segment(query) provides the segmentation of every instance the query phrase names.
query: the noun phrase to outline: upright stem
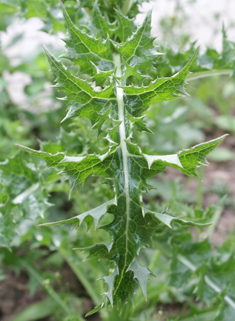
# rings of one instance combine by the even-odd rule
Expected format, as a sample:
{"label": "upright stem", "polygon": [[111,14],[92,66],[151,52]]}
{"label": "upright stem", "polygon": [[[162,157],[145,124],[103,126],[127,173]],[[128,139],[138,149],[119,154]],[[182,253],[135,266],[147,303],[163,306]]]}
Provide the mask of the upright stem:
{"label": "upright stem", "polygon": [[[121,121],[121,123],[119,127],[120,141],[121,151],[122,149],[123,162],[124,178],[125,184],[124,188],[126,196],[126,201],[129,203],[129,180],[128,159],[128,153],[126,143],[126,139],[125,118],[125,110],[123,96],[123,89],[117,86],[116,87],[116,91],[118,106],[118,113],[119,121]],[[116,76],[121,78],[122,76],[121,63],[119,54],[114,54],[114,63],[117,68],[116,75]],[[126,85],[123,82],[122,85]],[[129,204],[128,205],[127,207],[128,209],[129,205]]]}
{"label": "upright stem", "polygon": [[[127,264],[128,242],[128,236],[130,217],[130,204],[129,183],[129,179],[128,156],[128,152],[126,142],[125,116],[124,95],[123,89],[117,86],[116,87],[116,93],[118,105],[118,117],[121,122],[119,128],[120,142],[120,146],[122,157],[122,162],[124,178],[124,190],[126,202],[126,222],[124,234],[125,234],[125,249],[124,268]],[[115,54],[113,59],[116,69],[116,76],[121,79],[121,85],[125,85],[125,79],[122,74],[120,54]],[[126,271],[123,269],[122,274]]]}
{"label": "upright stem", "polygon": [[125,0],[125,2],[124,2],[122,7],[122,11],[124,15],[128,15],[127,14],[132,5],[133,1],[134,0]]}
{"label": "upright stem", "polygon": [[197,198],[196,203],[198,208],[201,209],[202,209],[202,205],[203,191],[203,183],[204,173],[204,169],[202,165],[199,170],[199,174],[200,178],[198,181],[197,190]]}

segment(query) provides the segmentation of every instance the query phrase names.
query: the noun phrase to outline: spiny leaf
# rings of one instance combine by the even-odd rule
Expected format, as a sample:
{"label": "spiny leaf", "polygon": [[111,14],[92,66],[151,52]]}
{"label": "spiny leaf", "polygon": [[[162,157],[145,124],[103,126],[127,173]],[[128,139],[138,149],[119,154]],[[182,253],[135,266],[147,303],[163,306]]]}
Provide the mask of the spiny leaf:
{"label": "spiny leaf", "polygon": [[198,177],[196,172],[196,168],[202,165],[207,165],[208,163],[206,159],[206,156],[222,142],[227,135],[228,134],[226,134],[222,136],[213,140],[203,143],[197,145],[189,149],[184,150],[178,153],[178,156],[184,170],[183,172],[191,176]]}
{"label": "spiny leaf", "polygon": [[92,13],[93,21],[92,21],[101,37],[106,38],[108,33],[111,38],[113,35],[116,23],[115,22],[111,23],[109,21],[107,14],[107,12],[105,16],[104,17],[101,13],[98,5],[98,1],[96,1],[94,5],[93,11]]}
{"label": "spiny leaf", "polygon": [[62,56],[68,58],[81,67],[80,72],[88,72],[92,67],[90,60],[97,65],[99,69],[103,71],[113,69],[112,54],[110,48],[110,44],[109,40],[102,40],[91,36],[77,28],[73,23],[65,9],[63,5],[62,6],[65,21],[69,32],[70,37],[64,40],[66,43],[68,51]]}
{"label": "spiny leaf", "polygon": [[[142,73],[137,70],[137,62],[135,65],[131,66],[124,60],[126,59],[123,59],[123,61],[125,65],[125,74],[127,79],[132,76],[137,77],[135,78],[139,81],[144,81],[142,80],[146,79],[146,75],[140,74]],[[151,79],[150,77],[149,79]]]}
{"label": "spiny leaf", "polygon": [[11,245],[13,237],[15,233],[14,228],[15,228],[15,224],[13,220],[13,216],[11,212],[10,211],[10,202],[9,200],[5,200],[5,204],[0,204],[0,248],[4,247],[10,250],[11,252]]}
{"label": "spiny leaf", "polygon": [[145,208],[145,213],[151,214],[155,216],[155,218],[170,228],[172,228],[172,222],[176,222],[182,225],[194,226],[205,227],[211,225],[211,223],[200,223],[186,220],[179,217],[176,217],[169,214],[165,212],[164,213],[160,213],[152,212],[146,209]]}
{"label": "spiny leaf", "polygon": [[34,156],[40,157],[42,159],[47,163],[49,167],[52,167],[57,166],[64,157],[64,153],[59,152],[55,154],[53,154],[41,151],[37,151],[25,146],[19,145],[20,144],[16,145],[19,146],[21,148]]}
{"label": "spiny leaf", "polygon": [[170,100],[174,99],[178,97],[188,95],[185,91],[183,86],[186,78],[189,72],[190,67],[197,55],[198,49],[197,49],[192,57],[182,70],[173,76],[168,78],[157,79],[152,82],[147,86],[137,87],[131,86],[127,87],[123,86],[122,88],[125,90],[126,96],[126,103],[132,108],[135,113],[140,113],[149,107],[149,105],[155,102],[162,101]]}
{"label": "spiny leaf", "polygon": [[118,10],[114,11],[116,12],[118,24],[117,28],[115,30],[115,34],[119,37],[120,41],[124,42],[135,32],[136,28],[136,26],[134,22],[134,19],[130,19],[122,14],[122,12]]}
{"label": "spiny leaf", "polygon": [[146,117],[144,116],[138,117],[134,117],[130,115],[129,114],[130,120],[136,127],[140,132],[145,131],[151,133],[153,133],[148,127],[146,123],[145,123],[143,119]]}
{"label": "spiny leaf", "polygon": [[116,205],[116,201],[117,200],[113,199],[109,201],[104,203],[98,207],[84,213],[76,216],[72,218],[55,222],[41,224],[41,226],[50,226],[61,225],[71,223],[75,226],[77,225],[79,226],[81,225],[83,221],[87,223],[88,231],[90,227],[93,221],[94,221],[95,227],[96,228],[101,217],[107,212],[111,205]]}
{"label": "spiny leaf", "polygon": [[106,71],[102,71],[93,63],[92,63],[94,67],[93,69],[94,71],[93,79],[95,80],[97,85],[103,85],[104,82],[108,79],[110,79],[110,75],[111,76],[113,75],[115,71],[113,70]]}
{"label": "spiny leaf", "polygon": [[[75,102],[82,103],[83,101],[87,101],[93,98],[109,98],[113,94],[113,90],[111,86],[104,89],[100,91],[95,91],[93,87],[84,80],[83,80],[78,77],[73,76],[63,64],[48,51],[45,46],[45,51],[47,56],[53,72],[58,76],[58,80],[62,82],[57,83],[56,87],[65,90],[68,94],[72,94]],[[81,98],[79,97],[78,93],[81,93]]]}
{"label": "spiny leaf", "polygon": [[[51,205],[47,200],[48,197],[43,186],[43,183],[40,178],[40,170],[37,162],[33,162],[31,158],[30,160],[24,158],[20,152],[17,155],[11,158],[0,164],[0,183],[3,185],[11,203],[11,207],[15,207],[17,205],[19,209],[24,217],[28,216],[32,220],[38,217],[44,217],[44,214]],[[32,164],[34,165],[32,168]]]}
{"label": "spiny leaf", "polygon": [[176,154],[168,155],[150,155],[142,154],[141,149],[135,144],[128,142],[128,148],[129,152],[133,155],[134,160],[142,167],[147,169],[144,174],[144,176],[153,175],[163,172],[167,166],[175,167],[185,174],[193,177],[198,178],[198,176],[196,172],[197,168],[203,165],[209,165],[205,157],[222,142],[227,135],[227,134],[216,139],[203,143],[196,145],[189,149],[180,151]]}
{"label": "spiny leaf", "polygon": [[23,157],[22,153],[19,153],[5,161],[0,163],[0,247],[7,247],[10,251],[16,232],[19,234],[18,228],[24,219],[33,221],[39,217],[44,217],[44,214],[51,205],[48,201],[48,196],[43,185],[43,180],[46,179],[46,175],[42,175],[41,162],[33,160],[32,157]]}
{"label": "spiny leaf", "polygon": [[[93,126],[100,131],[104,129],[106,119],[113,123],[113,128],[105,129],[107,133],[108,151],[102,155],[93,154],[68,156],[60,151],[56,153],[37,151],[21,146],[24,150],[45,160],[50,167],[62,166],[70,179],[72,189],[80,182],[84,181],[89,174],[104,176],[113,181],[115,199],[105,203],[99,207],[70,219],[46,225],[58,225],[68,223],[80,224],[84,220],[89,227],[94,220],[96,226],[100,218],[106,213],[113,215],[113,221],[101,228],[109,233],[112,239],[110,243],[98,243],[88,247],[80,249],[89,252],[87,259],[97,256],[99,260],[106,259],[115,264],[115,271],[110,275],[103,278],[108,285],[108,290],[105,301],[107,305],[124,304],[129,296],[133,296],[138,280],[143,291],[146,296],[146,284],[151,273],[148,269],[137,264],[136,259],[143,248],[152,246],[152,235],[162,222],[169,228],[174,221],[184,225],[206,226],[170,214],[144,210],[142,198],[142,189],[149,189],[146,179],[165,170],[166,166],[172,166],[189,175],[196,177],[195,168],[206,163],[206,155],[218,145],[225,137],[223,136],[213,141],[198,145],[188,150],[182,151],[177,154],[160,156],[143,154],[137,144],[132,143],[133,132],[132,131],[134,122],[139,130],[147,130],[142,117],[138,117],[154,102],[172,100],[179,96],[186,96],[184,84],[192,64],[197,54],[197,49],[183,69],[173,76],[168,78],[156,78],[156,72],[155,65],[159,54],[154,44],[154,39],[151,35],[151,13],[148,13],[142,26],[136,28],[133,22],[117,11],[117,37],[113,36],[112,40],[99,38],[89,35],[90,31],[102,35],[108,30],[110,37],[114,31],[110,29],[109,21],[115,21],[112,3],[99,0],[93,9],[94,2],[87,0],[81,2],[98,15],[95,25],[90,23],[81,30],[75,26],[64,8],[63,11],[69,34],[69,38],[65,40],[68,50],[63,56],[70,59],[75,65],[79,65],[78,76],[73,75],[61,62],[46,50],[47,55],[53,72],[57,78],[55,87],[67,94],[68,112],[65,118],[73,116],[86,117],[90,119]],[[103,15],[105,7],[110,20],[105,21]],[[101,309],[105,304],[101,304],[90,313],[91,314]],[[126,86],[132,80],[140,86]],[[135,9],[140,0],[134,2],[131,11]],[[95,80],[96,85],[84,80],[84,79]],[[110,46],[111,41],[115,49]],[[153,81],[149,83],[151,77]]]}
{"label": "spiny leaf", "polygon": [[137,65],[136,68],[138,71],[147,76],[149,70],[153,69],[152,63],[160,53],[158,53],[156,48],[152,42],[156,39],[151,36],[151,12],[148,12],[145,19],[143,23],[125,42],[120,44],[118,43],[114,43],[115,48],[131,67]]}
{"label": "spiny leaf", "polygon": [[89,154],[85,156],[67,156],[63,153],[59,153],[53,154],[40,151],[37,151],[21,145],[17,145],[29,153],[42,159],[46,161],[49,167],[62,166],[64,167],[64,170],[68,175],[70,179],[71,190],[70,195],[74,189],[80,182],[84,182],[87,177],[91,174],[103,175],[109,168],[112,162],[113,154],[117,146],[110,147],[106,154],[100,155],[93,154]]}
{"label": "spiny leaf", "polygon": [[66,116],[64,120],[74,115],[90,118],[92,122],[97,122],[97,113],[104,111],[110,106],[111,98],[114,93],[113,86],[112,84],[102,90],[97,91],[89,84],[86,81],[72,75],[66,67],[45,48],[46,53],[52,70],[57,77],[57,82],[55,86],[57,88],[64,91],[67,95],[67,99],[69,103],[69,109]]}
{"label": "spiny leaf", "polygon": [[118,267],[116,267],[112,274],[111,274],[108,276],[106,276],[102,278],[108,286],[108,292],[103,293],[107,296],[107,297],[109,300],[112,307],[113,307],[113,297],[114,283],[115,277],[119,274]]}
{"label": "spiny leaf", "polygon": [[100,260],[101,259],[105,258],[110,250],[111,246],[112,248],[112,243],[105,243],[107,244],[101,243],[96,243],[96,244],[89,247],[81,248],[74,248],[74,250],[87,251],[90,253],[84,261],[93,257],[98,256]]}
{"label": "spiny leaf", "polygon": [[183,86],[186,78],[189,72],[189,69],[197,55],[198,49],[197,49],[194,54],[189,61],[181,71],[171,77],[167,78],[156,79],[147,86],[138,87],[132,86],[126,87],[128,86],[121,86],[125,90],[126,96],[126,102],[131,108],[135,114],[137,113],[139,114],[149,107],[149,105],[155,102],[162,101],[170,100],[174,99],[178,97],[188,95],[185,91]]}
{"label": "spiny leaf", "polygon": [[100,114],[99,117],[98,121],[94,124],[92,128],[97,128],[98,130],[98,134],[102,133],[101,132],[101,128],[104,123],[108,118],[110,114],[111,108],[111,104],[110,107],[103,113],[105,114]]}
{"label": "spiny leaf", "polygon": [[146,289],[147,285],[147,280],[150,279],[150,275],[155,276],[148,268],[140,266],[136,261],[137,260],[133,260],[133,261],[128,268],[127,271],[133,271],[134,273],[134,278],[136,278],[139,282],[140,286],[142,290],[146,300],[147,300],[147,293]]}
{"label": "spiny leaf", "polygon": [[61,126],[59,134],[57,138],[57,142],[56,143],[49,141],[48,142],[42,141],[39,140],[40,144],[40,148],[43,152],[47,152],[52,154],[56,154],[58,152],[62,152],[66,151],[73,154],[74,153],[83,152],[86,147],[83,136],[79,137],[78,136],[76,132],[68,132],[63,129]]}

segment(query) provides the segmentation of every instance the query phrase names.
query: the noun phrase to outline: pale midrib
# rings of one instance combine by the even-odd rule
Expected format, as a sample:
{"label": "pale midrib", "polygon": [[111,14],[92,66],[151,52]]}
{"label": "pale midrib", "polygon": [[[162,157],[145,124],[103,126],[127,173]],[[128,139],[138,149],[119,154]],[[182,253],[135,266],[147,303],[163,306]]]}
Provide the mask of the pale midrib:
{"label": "pale midrib", "polygon": [[[122,153],[123,164],[124,182],[124,190],[126,198],[126,225],[125,229],[126,241],[125,247],[126,246],[124,266],[126,266],[127,257],[128,249],[128,234],[130,214],[130,205],[129,184],[129,180],[128,157],[128,152],[126,142],[126,132],[125,127],[124,110],[123,89],[117,86],[116,87],[116,94],[117,96],[119,121],[121,121],[121,123],[119,127],[120,139],[120,145]],[[117,67],[116,74],[117,77],[121,77],[122,75],[120,55],[118,54],[114,54],[114,62],[116,69]],[[121,282],[123,274],[125,273],[125,269],[123,269],[120,281]],[[116,290],[118,287],[117,285]]]}

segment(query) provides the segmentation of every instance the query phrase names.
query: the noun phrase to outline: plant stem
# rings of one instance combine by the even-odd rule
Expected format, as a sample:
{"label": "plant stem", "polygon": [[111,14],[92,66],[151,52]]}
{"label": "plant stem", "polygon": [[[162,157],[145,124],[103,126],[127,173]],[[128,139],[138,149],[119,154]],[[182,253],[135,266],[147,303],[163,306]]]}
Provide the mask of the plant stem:
{"label": "plant stem", "polygon": [[212,222],[213,224],[208,227],[206,234],[206,238],[209,238],[210,239],[214,232],[214,231],[216,228],[222,213],[223,209],[223,207],[218,207],[220,208],[216,209],[214,216],[213,214]]}
{"label": "plant stem", "polygon": [[222,70],[212,70],[208,71],[196,72],[192,74],[187,77],[187,81],[191,81],[199,79],[213,76],[230,75],[231,75],[231,69],[224,69]]}
{"label": "plant stem", "polygon": [[[119,127],[120,142],[120,146],[122,157],[122,161],[124,180],[124,186],[123,191],[125,195],[126,209],[126,214],[125,212],[126,217],[124,230],[125,238],[125,250],[124,261],[123,265],[124,267],[121,272],[122,276],[126,272],[127,260],[127,256],[129,243],[128,234],[129,230],[130,214],[130,195],[129,188],[130,190],[129,182],[129,178],[128,157],[129,153],[128,152],[126,142],[125,113],[124,98],[123,100],[124,94],[123,89],[118,86],[120,84],[116,84],[116,93],[118,105],[118,118],[121,123]],[[113,58],[114,64],[116,68],[116,76],[121,79],[121,85],[125,85],[125,79],[122,74],[120,54],[114,54]],[[119,289],[117,285],[116,290]]]}
{"label": "plant stem", "polygon": [[123,14],[126,15],[127,15],[128,12],[132,5],[133,1],[134,0],[127,0],[123,3],[122,10]]}
{"label": "plant stem", "polygon": [[199,169],[199,173],[200,179],[198,179],[197,192],[197,199],[196,203],[198,208],[201,209],[202,209],[202,205],[203,191],[203,182],[204,172],[204,168],[202,165]]}

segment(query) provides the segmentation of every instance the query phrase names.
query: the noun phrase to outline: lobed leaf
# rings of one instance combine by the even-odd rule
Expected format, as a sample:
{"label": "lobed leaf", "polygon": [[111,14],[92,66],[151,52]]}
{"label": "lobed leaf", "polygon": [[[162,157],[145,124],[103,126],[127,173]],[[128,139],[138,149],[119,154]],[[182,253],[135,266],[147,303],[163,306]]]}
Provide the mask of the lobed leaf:
{"label": "lobed leaf", "polygon": [[66,224],[71,223],[75,226],[79,226],[81,225],[83,221],[87,223],[88,231],[91,226],[91,225],[94,220],[95,227],[96,229],[100,219],[104,214],[108,212],[108,210],[112,205],[116,205],[116,201],[117,200],[113,199],[109,201],[104,203],[96,208],[93,209],[82,214],[76,216],[72,218],[55,222],[41,224],[41,226],[49,226],[62,225]]}
{"label": "lobed leaf", "polygon": [[193,177],[198,178],[198,176],[196,172],[197,168],[203,165],[209,165],[205,157],[222,142],[227,135],[227,134],[216,139],[203,143],[196,145],[192,148],[180,151],[176,154],[168,155],[151,155],[143,154],[140,148],[135,144],[128,142],[128,148],[129,152],[132,156],[136,163],[141,167],[146,169],[143,176],[146,177],[160,173],[165,170],[166,166],[170,166],[178,169],[185,174]]}
{"label": "lobed leaf", "polygon": [[180,96],[185,96],[187,94],[183,86],[189,72],[189,69],[196,57],[198,52],[198,48],[191,58],[182,70],[171,77],[167,78],[163,78],[157,79],[152,82],[147,86],[138,87],[132,86],[122,86],[125,92],[126,96],[126,104],[129,105],[135,114],[139,114],[148,108],[150,104],[161,101],[165,101],[172,100]]}
{"label": "lobed leaf", "polygon": [[79,182],[80,183],[84,182],[87,177],[92,174],[103,175],[108,170],[111,165],[113,157],[113,154],[117,148],[117,146],[111,146],[107,152],[104,155],[88,154],[85,156],[68,156],[61,152],[54,154],[49,153],[41,151],[37,151],[27,147],[21,145],[17,145],[29,153],[42,159],[47,163],[49,167],[63,166],[65,171],[70,179],[71,190],[70,195]]}

